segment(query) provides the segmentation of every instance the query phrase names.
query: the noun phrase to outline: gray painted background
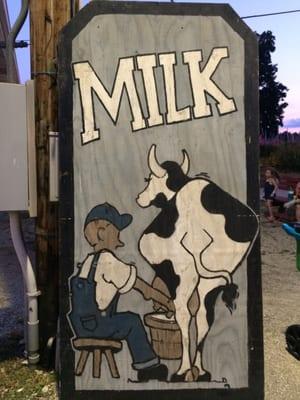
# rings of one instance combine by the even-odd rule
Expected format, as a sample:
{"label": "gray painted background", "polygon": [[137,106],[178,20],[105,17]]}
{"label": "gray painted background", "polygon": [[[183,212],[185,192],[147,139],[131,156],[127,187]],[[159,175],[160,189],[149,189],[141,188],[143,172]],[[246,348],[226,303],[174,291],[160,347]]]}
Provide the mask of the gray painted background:
{"label": "gray painted background", "polygon": [[[145,187],[144,179],[149,173],[146,159],[150,146],[154,143],[158,144],[157,156],[160,161],[171,160],[182,162],[181,149],[185,148],[190,156],[191,164],[189,176],[205,171],[218,185],[243,202],[247,197],[244,109],[244,42],[221,17],[177,16],[106,15],[94,17],[73,41],[73,62],[89,61],[107,88],[111,90],[119,58],[140,54],[176,51],[179,65],[176,69],[178,89],[178,109],[192,103],[186,64],[181,65],[181,51],[202,49],[205,63],[213,47],[228,46],[230,58],[222,60],[213,78],[229,97],[234,97],[239,112],[220,117],[211,98],[214,116],[173,125],[156,127],[132,133],[130,125],[131,116],[126,95],[122,100],[118,123],[114,126],[99,101],[95,101],[96,123],[101,132],[101,140],[81,146],[82,119],[78,87],[78,83],[74,81],[74,113],[73,117],[74,131],[74,160],[75,264],[83,259],[90,249],[83,236],[83,223],[88,212],[93,206],[107,201],[123,213],[132,213],[134,222],[120,234],[126,246],[117,253],[125,262],[134,262],[141,277],[150,282],[153,277],[152,269],[139,255],[137,245],[141,234],[159,211],[154,208],[141,209],[135,202],[136,195]],[[213,381],[226,377],[231,387],[248,387],[247,305],[247,285],[246,262],[234,273],[234,281],[238,284],[240,293],[237,310],[231,315],[221,301],[217,301],[215,322],[205,342],[204,355],[204,365],[212,374]],[[218,383],[201,383],[169,384],[165,383],[135,384],[127,381],[136,377],[130,366],[130,356],[124,343],[124,349],[115,356],[122,378],[113,380],[107,373],[104,360],[100,380],[91,378],[91,358],[83,376],[76,378],[76,390],[163,389],[206,387],[220,387]],[[120,310],[130,310],[142,314],[151,311],[151,303],[147,304],[140,295],[133,291],[120,298]],[[168,364],[172,374],[178,362],[173,361]],[[142,91],[141,76],[137,74],[138,91]],[[159,70],[156,75],[162,88],[162,76]],[[164,112],[164,100],[159,105]]]}

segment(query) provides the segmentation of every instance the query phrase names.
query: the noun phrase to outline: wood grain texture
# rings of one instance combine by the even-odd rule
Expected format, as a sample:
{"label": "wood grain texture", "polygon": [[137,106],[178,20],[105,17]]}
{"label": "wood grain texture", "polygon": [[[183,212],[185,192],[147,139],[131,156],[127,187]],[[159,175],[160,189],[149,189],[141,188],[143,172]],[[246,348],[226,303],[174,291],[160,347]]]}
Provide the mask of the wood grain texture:
{"label": "wood grain texture", "polygon": [[78,376],[82,375],[83,372],[86,365],[87,360],[89,355],[89,351],[85,350],[84,350],[82,351],[81,351],[79,360],[76,367],[75,374]]}
{"label": "wood grain texture", "polygon": [[[118,4],[112,11],[106,3],[100,7],[94,1],[89,13],[102,12],[110,14],[88,19],[88,11],[80,30],[66,30],[65,35],[72,35],[72,62],[89,61],[109,91],[112,89],[119,58],[147,54],[176,52],[177,64],[175,69],[178,110],[194,104],[186,65],[183,65],[181,55],[183,51],[200,48],[203,52],[203,65],[207,62],[212,49],[219,46],[228,46],[230,58],[222,61],[222,67],[214,73],[214,79],[228,96],[233,96],[237,105],[237,112],[223,116],[219,115],[214,99],[209,99],[213,113],[212,117],[169,125],[162,125],[133,133],[130,126],[131,112],[126,95],[122,99],[117,122],[113,124],[100,102],[94,101],[95,124],[102,134],[99,140],[82,147],[80,134],[83,130],[81,103],[77,82],[73,82],[72,137],[74,167],[72,173],[74,188],[74,221],[67,229],[74,237],[74,254],[67,253],[75,263],[83,259],[89,248],[82,235],[84,218],[93,205],[110,201],[120,212],[133,214],[133,224],[120,235],[125,245],[117,254],[123,262],[138,264],[138,273],[147,282],[153,282],[153,272],[146,259],[141,256],[138,243],[147,226],[159,213],[154,207],[140,209],[136,203],[136,196],[145,189],[144,177],[149,177],[148,152],[154,142],[157,146],[157,159],[160,164],[166,160],[182,163],[182,149],[186,150],[191,162],[189,177],[194,178],[201,172],[207,172],[216,184],[241,202],[256,205],[254,185],[249,186],[249,180],[257,168],[253,158],[248,158],[249,146],[254,150],[256,139],[248,140],[254,131],[248,123],[252,119],[252,128],[257,122],[244,102],[251,90],[251,101],[255,110],[256,96],[253,89],[245,85],[249,76],[256,77],[252,70],[247,69],[249,58],[245,51],[245,39],[250,50],[255,54],[253,38],[248,30],[240,24],[230,11],[222,9],[222,17],[217,16],[221,9],[205,6],[182,8],[181,14],[178,7],[143,5],[143,10],[136,5]],[[126,346],[116,357],[121,379],[111,380],[110,372],[103,368],[101,375],[101,383],[91,379],[91,361],[87,366],[86,373],[75,381],[76,391],[88,394],[87,389],[120,391],[117,396],[139,394],[140,390],[150,396],[152,390],[159,390],[162,397],[171,389],[178,391],[178,397],[199,388],[208,399],[217,399],[225,393],[208,389],[225,387],[222,377],[226,378],[232,390],[232,398],[261,398],[261,368],[255,369],[254,365],[261,366],[261,343],[257,336],[260,328],[255,329],[255,321],[260,324],[259,295],[252,284],[259,273],[258,248],[255,244],[255,257],[251,256],[247,274],[247,260],[240,264],[234,273],[234,281],[239,287],[238,309],[231,315],[219,293],[216,297],[216,305],[209,299],[214,315],[214,321],[203,346],[203,360],[206,368],[213,373],[213,383],[195,382],[174,383],[152,382],[142,385],[135,382],[136,376],[130,368],[131,359]],[[143,316],[151,311],[152,306],[143,300],[139,294],[131,292],[123,296],[119,304],[119,311],[133,310]],[[159,95],[159,109],[163,115],[167,114],[163,72],[158,67],[154,73]],[[141,74],[135,71],[136,88],[140,97],[143,114],[147,117],[148,113]],[[251,297],[254,293],[257,299],[256,316],[248,305],[249,294],[247,276],[251,279]],[[203,277],[199,280],[213,291],[222,284],[222,280],[207,283]],[[171,374],[178,369],[179,361],[171,360],[167,362]],[[197,334],[193,318],[190,335],[194,344]],[[254,347],[256,356],[251,353],[248,346],[256,336],[257,343]],[[191,369],[187,382],[196,378],[199,373]],[[72,275],[72,267],[68,266],[64,276]],[[204,305],[201,301],[195,302],[195,309]],[[204,317],[197,326],[203,327],[206,323]],[[195,346],[191,346],[191,359],[195,353]],[[155,250],[158,254],[162,251],[158,245]],[[255,271],[249,275],[250,266]],[[234,30],[227,24],[234,24]],[[223,258],[227,257],[225,247]],[[249,64],[253,70],[255,63]]]}
{"label": "wood grain texture", "polygon": [[112,340],[101,339],[91,338],[79,338],[73,341],[73,346],[77,349],[82,350],[82,349],[91,351],[91,349],[96,348],[101,348],[105,349],[108,348],[112,349],[115,351],[120,351],[122,348],[122,344],[120,341]]}
{"label": "wood grain texture", "polygon": [[112,349],[108,349],[104,351],[106,357],[111,374],[113,378],[120,378],[120,377],[115,359],[113,354],[111,350]]}
{"label": "wood grain texture", "polygon": [[100,378],[101,374],[101,359],[102,353],[100,349],[94,349],[93,352],[93,377],[96,378]]}
{"label": "wood grain texture", "polygon": [[[146,281],[153,275],[150,267],[140,255],[136,247],[142,232],[157,213],[153,207],[139,209],[135,200],[138,193],[146,186],[141,180],[150,173],[147,161],[148,150],[152,143],[157,143],[157,156],[159,163],[169,159],[182,163],[181,149],[186,149],[191,161],[190,176],[205,170],[223,188],[244,202],[246,198],[245,170],[241,167],[245,164],[245,139],[240,133],[243,126],[243,104],[242,100],[243,82],[243,49],[241,39],[236,38],[224,22],[210,18],[197,19],[178,17],[147,16],[133,18],[121,15],[95,19],[91,22],[88,32],[77,37],[76,41],[73,45],[73,60],[77,61],[83,58],[83,54],[91,45],[91,38],[100,35],[102,41],[97,44],[97,51],[92,51],[88,57],[94,67],[98,65],[98,73],[109,90],[112,86],[115,76],[118,58],[132,55],[137,47],[140,54],[147,54],[152,51],[159,52],[176,51],[177,61],[176,73],[177,79],[177,105],[179,110],[192,103],[191,90],[186,66],[181,63],[181,52],[190,49],[201,48],[206,62],[213,47],[227,39],[226,44],[230,42],[230,62],[226,60],[213,77],[228,94],[234,93],[240,112],[217,118],[213,117],[177,124],[160,126],[144,132],[131,133],[130,122],[130,108],[126,98],[122,100],[117,124],[114,128],[104,109],[99,102],[94,101],[96,124],[100,127],[101,139],[85,146],[81,147],[80,136],[82,116],[79,107],[78,91],[74,92],[74,111],[75,187],[82,187],[84,181],[84,196],[80,196],[75,204],[75,259],[81,259],[88,250],[88,246],[81,236],[81,222],[90,205],[110,201],[121,212],[128,212],[134,216],[134,227],[123,231],[120,238],[127,244],[119,253],[120,258],[128,262],[132,260],[132,254],[140,275]],[[245,265],[238,283],[241,297],[237,312],[232,317],[225,306],[219,305],[223,311],[223,317],[220,322],[223,330],[231,330],[233,325],[238,335],[240,348],[227,360],[225,365],[219,362],[219,346],[216,342],[227,345],[227,335],[213,335],[215,340],[208,353],[204,347],[205,363],[217,379],[228,375],[228,364],[232,364],[229,383],[234,386],[247,385],[247,331],[246,312],[241,305],[247,295],[246,288]],[[166,113],[163,71],[158,67],[156,74],[161,113]],[[143,315],[148,308],[147,302],[127,299],[126,308]],[[142,88],[141,76],[136,74],[137,87],[145,114],[147,109]],[[130,370],[120,363],[121,381],[126,382]],[[82,167],[88,163],[92,166],[87,175],[82,173]],[[113,52],[105,46],[108,40],[113,40]],[[154,252],[159,254],[161,245],[153,244]],[[99,192],[94,186],[93,182],[97,182],[98,188],[106,188]],[[192,39],[205,36],[205,41]],[[228,346],[237,346],[229,341]],[[217,112],[213,104],[213,113]],[[197,332],[190,332],[195,337]],[[94,381],[90,385],[98,385]],[[135,379],[133,373],[131,379]]]}
{"label": "wood grain texture", "polygon": [[58,312],[58,203],[49,203],[49,150],[48,135],[49,131],[58,132],[58,113],[56,77],[57,49],[57,43],[58,33],[70,19],[70,1],[48,0],[44,1],[32,0],[30,4],[30,30],[31,52],[31,68],[35,86],[35,116],[36,138],[37,186],[37,211],[36,234],[37,240],[36,245],[37,283],[42,293],[39,302],[40,338],[40,347],[42,355],[42,361],[46,357],[44,353],[48,339],[56,335]]}

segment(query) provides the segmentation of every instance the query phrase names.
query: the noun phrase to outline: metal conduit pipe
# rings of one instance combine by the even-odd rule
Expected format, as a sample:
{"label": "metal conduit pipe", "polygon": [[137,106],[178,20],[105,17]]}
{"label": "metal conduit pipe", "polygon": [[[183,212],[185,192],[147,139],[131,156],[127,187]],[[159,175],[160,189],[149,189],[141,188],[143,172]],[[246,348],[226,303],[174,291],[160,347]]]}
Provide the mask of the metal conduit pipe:
{"label": "metal conduit pipe", "polygon": [[[39,331],[38,308],[38,302],[37,297],[40,294],[37,289],[35,274],[29,257],[26,251],[23,239],[19,212],[9,212],[11,236],[13,243],[19,262],[21,266],[24,283],[26,300],[25,303],[26,311],[25,342],[29,366],[36,365],[39,361]],[[14,43],[19,32],[24,23],[28,13],[29,4],[29,0],[22,0],[22,4],[20,13],[8,36],[6,49],[7,71],[8,82],[13,82]]]}
{"label": "metal conduit pipe", "polygon": [[29,0],[22,0],[22,4],[21,9],[19,15],[16,20],[8,35],[7,40],[6,48],[7,70],[7,74],[8,82],[13,82],[13,73],[14,51],[14,46],[16,38],[20,31],[26,19],[28,12],[29,4]]}
{"label": "metal conduit pipe", "polygon": [[25,336],[28,361],[29,365],[36,365],[39,361],[39,331],[38,308],[38,303],[37,298],[40,293],[37,289],[35,274],[29,257],[26,251],[24,244],[21,225],[20,216],[18,212],[9,212],[10,222],[10,230],[13,243],[19,262],[21,266],[25,289],[26,302],[25,306],[27,307],[26,314],[26,326],[25,328],[26,332]]}

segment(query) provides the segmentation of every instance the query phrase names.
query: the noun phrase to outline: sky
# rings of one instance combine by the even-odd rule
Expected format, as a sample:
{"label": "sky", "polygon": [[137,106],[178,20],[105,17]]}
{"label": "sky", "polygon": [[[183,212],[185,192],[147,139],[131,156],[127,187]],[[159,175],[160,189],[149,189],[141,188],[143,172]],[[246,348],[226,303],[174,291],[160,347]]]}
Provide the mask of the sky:
{"label": "sky", "polygon": [[[277,80],[289,88],[288,95],[286,100],[289,104],[285,111],[284,128],[290,131],[300,131],[300,85],[299,72],[300,60],[299,41],[300,11],[299,13],[247,19],[245,21],[251,29],[259,33],[270,29],[276,37],[276,50],[272,57],[272,62],[278,65],[278,69]],[[250,15],[300,9],[300,0],[253,0],[249,1],[245,0],[229,0],[227,3],[242,17]],[[20,74],[21,84],[30,78],[30,50],[29,49],[17,49],[17,56]],[[21,0],[7,0],[11,23],[13,24],[20,10],[21,4]],[[29,40],[29,19],[27,18],[26,22],[18,37],[18,40]],[[213,3],[226,3],[227,0],[212,0],[206,2]],[[88,4],[89,0],[81,0],[82,5]],[[188,2],[183,0],[179,2]]]}

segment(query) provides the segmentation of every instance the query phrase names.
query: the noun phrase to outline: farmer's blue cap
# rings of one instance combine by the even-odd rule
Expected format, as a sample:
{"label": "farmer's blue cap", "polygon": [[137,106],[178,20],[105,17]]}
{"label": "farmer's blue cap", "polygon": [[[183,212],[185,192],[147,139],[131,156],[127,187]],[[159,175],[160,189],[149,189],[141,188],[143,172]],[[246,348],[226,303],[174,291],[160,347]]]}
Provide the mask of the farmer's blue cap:
{"label": "farmer's blue cap", "polygon": [[111,223],[120,231],[127,227],[132,221],[132,216],[129,214],[120,214],[116,208],[112,206],[108,203],[103,203],[105,204],[98,205],[91,209],[87,216],[85,221],[84,230],[88,224],[93,221],[98,220],[105,220]]}

